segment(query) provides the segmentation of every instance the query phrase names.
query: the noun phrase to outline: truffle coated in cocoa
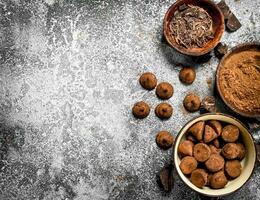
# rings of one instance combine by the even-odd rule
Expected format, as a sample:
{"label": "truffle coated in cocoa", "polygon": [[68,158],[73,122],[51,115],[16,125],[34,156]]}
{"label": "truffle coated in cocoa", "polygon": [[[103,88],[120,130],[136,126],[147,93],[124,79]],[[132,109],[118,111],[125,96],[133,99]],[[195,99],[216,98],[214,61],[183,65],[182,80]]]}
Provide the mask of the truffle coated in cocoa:
{"label": "truffle coated in cocoa", "polygon": [[205,165],[210,172],[216,172],[220,170],[224,167],[225,161],[223,157],[221,155],[217,154],[211,154],[209,158],[205,163]]}
{"label": "truffle coated in cocoa", "polygon": [[208,180],[208,175],[204,169],[198,169],[194,170],[191,174],[191,176],[190,181],[196,186],[200,188],[201,188],[207,184]]}
{"label": "truffle coated in cocoa", "polygon": [[245,158],[246,151],[245,146],[243,144],[239,143],[237,143],[237,145],[239,152],[238,157],[236,157],[240,160],[243,160],[244,156]]}
{"label": "truffle coated in cocoa", "polygon": [[224,127],[222,131],[222,134],[221,135],[223,140],[227,142],[234,142],[238,140],[239,136],[239,131],[238,127],[237,127],[233,125],[228,125]]}
{"label": "truffle coated in cocoa", "polygon": [[190,156],[187,156],[183,158],[182,159],[180,163],[180,168],[183,174],[187,175],[191,173],[193,173],[191,172],[197,168],[197,164],[198,164],[195,158]]}
{"label": "truffle coated in cocoa", "polygon": [[240,175],[242,171],[242,167],[240,161],[236,160],[230,160],[232,161],[227,161],[225,164],[225,170],[228,175],[232,178],[236,178],[236,177],[240,176]]}
{"label": "truffle coated in cocoa", "polygon": [[217,189],[224,188],[228,181],[223,171],[219,171],[219,172],[214,173],[210,179],[210,186],[215,189]]}
{"label": "truffle coated in cocoa", "polygon": [[186,95],[183,101],[183,104],[186,110],[190,112],[195,112],[199,110],[200,109],[201,101],[199,97],[200,96],[198,96],[194,94],[190,94]]}
{"label": "truffle coated in cocoa", "polygon": [[188,85],[193,83],[196,77],[196,73],[194,69],[195,68],[189,67],[183,67],[180,72],[179,74],[179,78],[182,83],[187,84],[188,84]]}
{"label": "truffle coated in cocoa", "polygon": [[168,103],[161,103],[155,108],[155,112],[156,116],[162,119],[167,119],[171,117],[173,112],[173,110],[172,106]]}
{"label": "truffle coated in cocoa", "polygon": [[222,131],[222,126],[220,122],[216,120],[211,120],[206,123],[213,128],[218,135],[219,137],[221,135]]}
{"label": "truffle coated in cocoa", "polygon": [[184,141],[180,143],[178,147],[178,151],[181,156],[191,156],[193,155],[193,151],[194,143],[189,140],[184,140]]}
{"label": "truffle coated in cocoa", "polygon": [[137,118],[142,119],[148,116],[150,112],[150,108],[148,104],[142,101],[140,102],[138,102],[133,106],[132,111],[133,115]]}
{"label": "truffle coated in cocoa", "polygon": [[209,158],[211,154],[211,150],[210,150],[209,146],[203,143],[199,143],[195,145],[194,148],[194,156],[197,161],[201,162],[205,162]]}
{"label": "truffle coated in cocoa", "polygon": [[238,157],[239,153],[239,147],[238,149],[237,144],[233,143],[227,143],[227,145],[226,143],[222,149],[222,155],[227,159],[236,159]]}
{"label": "truffle coated in cocoa", "polygon": [[205,123],[204,121],[200,121],[196,123],[189,128],[187,132],[193,134],[191,135],[195,136],[198,141],[201,141],[203,139],[203,135]]}
{"label": "truffle coated in cocoa", "polygon": [[217,133],[214,131],[214,129],[207,125],[205,126],[204,137],[204,142],[207,143],[211,142],[212,141],[218,137]]}
{"label": "truffle coated in cocoa", "polygon": [[156,137],[156,142],[158,146],[159,147],[164,150],[168,150],[173,144],[174,140],[174,137],[167,131],[162,131],[158,132],[158,133]]}
{"label": "truffle coated in cocoa", "polygon": [[142,74],[139,79],[139,82],[140,84],[144,89],[151,90],[155,88],[157,84],[157,80],[155,75],[153,73],[147,72],[143,74]]}
{"label": "truffle coated in cocoa", "polygon": [[156,88],[156,95],[161,99],[165,100],[166,99],[170,99],[168,98],[172,97],[174,91],[173,87],[170,83],[166,82],[163,82],[159,84],[158,85]]}

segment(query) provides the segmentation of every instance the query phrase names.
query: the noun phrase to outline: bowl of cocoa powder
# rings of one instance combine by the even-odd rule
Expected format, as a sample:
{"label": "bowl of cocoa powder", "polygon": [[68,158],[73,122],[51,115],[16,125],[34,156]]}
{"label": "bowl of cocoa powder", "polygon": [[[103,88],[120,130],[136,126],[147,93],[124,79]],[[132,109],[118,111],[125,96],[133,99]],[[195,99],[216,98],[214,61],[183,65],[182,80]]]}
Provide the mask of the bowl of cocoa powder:
{"label": "bowl of cocoa powder", "polygon": [[260,43],[245,43],[235,47],[227,54],[222,58],[218,66],[216,76],[216,83],[218,91],[222,99],[227,106],[236,113],[242,116],[255,118],[260,117]]}
{"label": "bowl of cocoa powder", "polygon": [[164,35],[169,45],[174,48],[181,53],[193,56],[198,56],[203,55],[211,51],[219,42],[224,31],[224,18],[222,13],[218,7],[215,3],[209,0],[179,0],[174,3],[168,10],[165,15],[164,20]]}

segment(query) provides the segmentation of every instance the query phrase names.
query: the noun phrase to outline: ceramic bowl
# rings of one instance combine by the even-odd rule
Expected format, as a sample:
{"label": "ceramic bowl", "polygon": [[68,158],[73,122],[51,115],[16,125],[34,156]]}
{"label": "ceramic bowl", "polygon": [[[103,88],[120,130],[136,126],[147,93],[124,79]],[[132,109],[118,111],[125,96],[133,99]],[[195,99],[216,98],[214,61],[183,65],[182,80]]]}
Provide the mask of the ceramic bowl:
{"label": "ceramic bowl", "polygon": [[256,113],[245,112],[240,110],[230,103],[224,96],[220,86],[220,71],[222,67],[226,65],[227,61],[234,55],[237,53],[244,51],[253,50],[260,51],[260,43],[258,42],[255,42],[251,43],[246,43],[238,45],[230,50],[221,60],[217,68],[216,75],[216,84],[218,92],[221,98],[226,105],[234,112],[242,116],[246,117],[255,118],[260,117],[260,114]]}
{"label": "ceramic bowl", "polygon": [[[188,122],[180,131],[175,141],[175,144],[173,148],[173,160],[177,173],[183,182],[189,187],[193,190],[203,195],[213,197],[217,197],[227,195],[233,193],[239,189],[248,181],[251,176],[253,172],[256,160],[256,151],[253,138],[247,128],[238,120],[231,116],[223,114],[204,114]],[[212,189],[206,186],[202,188],[199,188],[192,184],[188,178],[184,175],[180,169],[179,165],[181,160],[180,156],[178,154],[178,147],[180,143],[185,139],[185,134],[188,129],[194,124],[199,121],[206,121],[208,120],[216,120],[227,123],[232,124],[236,126],[240,129],[240,133],[242,137],[242,139],[247,151],[245,158],[241,162],[242,168],[242,172],[240,176],[233,180],[228,182],[228,183],[224,188],[220,189]]]}
{"label": "ceramic bowl", "polygon": [[[216,4],[209,0],[178,0],[169,8],[165,15],[164,20],[164,35],[166,39],[170,46],[174,48],[178,51],[184,54],[194,56],[198,56],[203,55],[211,51],[219,42],[223,33],[225,28],[224,21],[224,17],[222,13]],[[171,33],[170,28],[170,23],[174,14],[176,10],[178,10],[179,6],[184,5],[182,4],[186,4],[198,6],[206,10],[212,18],[213,22],[213,30],[215,31],[214,38],[207,43],[206,45],[201,48],[194,48],[188,49],[176,43],[174,37]]]}

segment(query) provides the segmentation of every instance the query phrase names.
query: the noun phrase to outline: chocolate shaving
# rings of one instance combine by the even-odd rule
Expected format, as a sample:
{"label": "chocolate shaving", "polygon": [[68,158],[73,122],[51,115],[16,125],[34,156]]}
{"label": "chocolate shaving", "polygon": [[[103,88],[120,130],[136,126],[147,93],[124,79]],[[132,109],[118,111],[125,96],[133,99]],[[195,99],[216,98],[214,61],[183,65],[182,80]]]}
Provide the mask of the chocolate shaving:
{"label": "chocolate shaving", "polygon": [[175,12],[173,18],[171,22],[170,27],[171,32],[175,39],[176,43],[184,47],[185,48],[200,48],[206,45],[207,42],[213,38],[214,38],[213,27],[213,21],[210,15],[203,8],[196,6],[183,4],[179,8],[179,10]]}
{"label": "chocolate shaving", "polygon": [[172,190],[173,186],[173,165],[171,164],[169,165],[165,165],[161,170],[159,174],[159,175],[158,179],[159,177],[158,183],[161,188],[166,192],[170,192]]}

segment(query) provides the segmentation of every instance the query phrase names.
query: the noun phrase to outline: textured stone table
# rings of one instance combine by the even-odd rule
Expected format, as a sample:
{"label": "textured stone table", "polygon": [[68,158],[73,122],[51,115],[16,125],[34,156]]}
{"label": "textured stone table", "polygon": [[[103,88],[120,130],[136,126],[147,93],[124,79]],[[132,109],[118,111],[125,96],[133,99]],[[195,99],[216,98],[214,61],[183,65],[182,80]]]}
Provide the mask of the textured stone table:
{"label": "textured stone table", "polygon": [[[185,94],[192,91],[203,97],[213,92],[214,74],[218,61],[214,56],[208,64],[196,65],[197,78],[193,85],[187,87],[179,83],[178,76],[179,68],[178,63],[195,65],[189,57],[181,56],[162,41],[162,23],[165,12],[173,2],[160,0],[148,1],[139,1],[63,0],[0,0],[0,148],[0,200],[62,199],[89,200],[114,199],[164,199],[199,199],[198,195],[185,186],[175,174],[175,183],[173,191],[169,194],[164,193],[157,187],[156,174],[166,162],[170,161],[171,150],[165,152],[158,149],[155,143],[156,132],[165,128],[175,135],[185,123],[199,113],[187,114],[181,105]],[[226,1],[242,23],[243,27],[233,34],[225,32],[222,40],[231,47],[243,42],[260,40],[260,0],[249,1],[245,0]],[[142,89],[138,83],[138,77],[145,71],[154,72],[160,81],[168,81],[174,85],[175,93],[169,101],[174,107],[174,116],[167,121],[160,121],[155,117],[153,109],[161,101],[156,98],[154,91],[148,92]],[[239,191],[222,199],[260,199],[260,169],[257,167],[250,181]],[[140,100],[146,100],[152,107],[152,111],[148,118],[141,120],[135,120],[131,114],[131,105]],[[260,133],[254,132],[255,137]]]}

